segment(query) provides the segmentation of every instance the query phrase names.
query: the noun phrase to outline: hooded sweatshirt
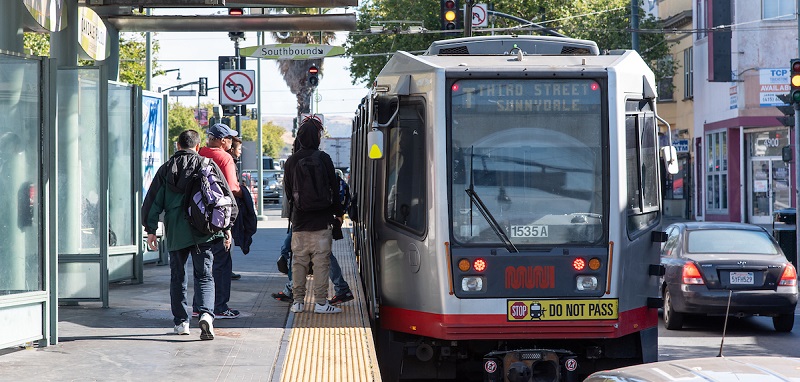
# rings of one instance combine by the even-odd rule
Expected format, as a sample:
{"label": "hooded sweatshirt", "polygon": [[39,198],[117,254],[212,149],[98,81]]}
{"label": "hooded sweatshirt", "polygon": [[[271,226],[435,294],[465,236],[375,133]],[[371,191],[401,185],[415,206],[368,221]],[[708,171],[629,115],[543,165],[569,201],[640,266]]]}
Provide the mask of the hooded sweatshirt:
{"label": "hooded sweatshirt", "polygon": [[[195,245],[225,237],[222,232],[210,235],[200,233],[189,225],[184,208],[184,193],[189,185],[190,179],[200,164],[203,158],[193,150],[179,150],[164,164],[158,170],[145,197],[141,211],[145,231],[149,234],[154,234],[157,230],[160,214],[164,212],[165,237],[168,251],[175,251]],[[220,179],[224,179],[218,166],[211,161],[212,167]]]}
{"label": "hooded sweatshirt", "polygon": [[[287,196],[291,200],[293,193],[294,170],[298,161],[303,158],[310,156],[318,150],[320,143],[319,126],[309,120],[299,126],[295,144],[296,152],[286,160],[284,167],[284,189]],[[327,209],[316,211],[300,211],[295,208],[291,208],[292,231],[317,231],[329,228],[335,217],[341,217],[344,213],[341,204],[335,202]],[[339,184],[331,158],[326,152],[321,152],[321,158],[325,166],[330,187],[331,200],[339,201]]]}

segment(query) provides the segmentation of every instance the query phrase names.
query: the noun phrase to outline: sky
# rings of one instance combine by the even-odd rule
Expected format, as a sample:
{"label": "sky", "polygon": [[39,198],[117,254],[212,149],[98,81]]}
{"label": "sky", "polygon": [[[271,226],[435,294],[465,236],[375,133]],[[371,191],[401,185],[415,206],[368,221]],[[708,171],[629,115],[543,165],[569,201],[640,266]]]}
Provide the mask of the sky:
{"label": "sky", "polygon": [[[180,69],[181,81],[177,80],[177,71],[151,78],[151,89],[156,92],[159,87],[164,88],[194,81],[201,77],[208,77],[208,89],[219,86],[218,56],[231,56],[235,54],[234,43],[229,39],[226,31],[209,33],[201,32],[167,33],[158,32],[153,39],[159,41],[160,49],[156,56],[160,70]],[[317,92],[319,101],[314,104],[314,111],[332,117],[352,117],[360,101],[367,93],[366,85],[352,85],[349,70],[349,59],[342,57],[325,58]],[[296,113],[296,97],[290,92],[279,71],[275,60],[261,59],[261,85],[259,91],[262,98],[262,119],[265,123],[275,117],[282,119],[294,117]],[[227,8],[211,8],[207,9],[162,9],[154,10],[153,15],[178,14],[211,14],[222,11],[227,12]],[[244,41],[240,41],[240,48],[260,45],[255,32],[246,32]],[[206,97],[200,97],[200,103],[212,102],[218,105],[219,97],[218,89],[211,89]],[[197,104],[197,97],[178,97],[180,103],[191,106]],[[344,46],[346,32],[337,33],[337,39],[332,45]],[[249,58],[247,64],[247,70],[257,70],[257,59]],[[265,44],[274,44],[268,31],[265,38]],[[182,90],[197,89],[196,85],[190,85]],[[170,97],[169,102],[175,102],[176,97]],[[257,106],[248,105],[248,110]]]}

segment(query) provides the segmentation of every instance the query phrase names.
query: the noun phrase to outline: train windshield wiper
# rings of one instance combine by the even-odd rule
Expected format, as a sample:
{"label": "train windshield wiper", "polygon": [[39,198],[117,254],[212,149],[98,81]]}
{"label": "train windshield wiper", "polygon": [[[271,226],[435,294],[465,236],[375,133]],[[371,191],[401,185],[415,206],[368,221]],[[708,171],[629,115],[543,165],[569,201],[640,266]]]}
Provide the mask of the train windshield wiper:
{"label": "train windshield wiper", "polygon": [[[482,201],[474,189],[474,169],[473,165],[474,151],[474,146],[471,147],[470,162],[470,186],[465,191],[470,198],[471,203],[470,206],[471,208],[473,204],[477,205],[479,210],[492,229],[501,240],[509,252],[518,253],[519,251],[514,245],[500,226],[494,217]],[[470,207],[470,218],[472,216],[472,212]]]}

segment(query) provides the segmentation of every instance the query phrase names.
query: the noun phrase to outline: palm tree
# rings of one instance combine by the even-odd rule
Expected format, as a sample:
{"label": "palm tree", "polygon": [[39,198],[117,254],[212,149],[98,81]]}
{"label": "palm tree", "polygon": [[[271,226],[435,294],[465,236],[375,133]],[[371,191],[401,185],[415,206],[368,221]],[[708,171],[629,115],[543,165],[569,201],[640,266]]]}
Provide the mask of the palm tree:
{"label": "palm tree", "polygon": [[[284,80],[289,87],[291,92],[297,97],[297,112],[299,116],[302,113],[309,113],[311,104],[311,95],[313,92],[313,87],[307,82],[307,72],[311,65],[315,65],[319,70],[319,76],[323,77],[323,59],[309,59],[307,60],[278,60],[277,63]],[[280,43],[305,44],[328,44],[336,38],[333,32],[273,32],[272,35],[275,40]],[[319,9],[299,8],[285,8],[277,12],[294,13],[318,13]]]}

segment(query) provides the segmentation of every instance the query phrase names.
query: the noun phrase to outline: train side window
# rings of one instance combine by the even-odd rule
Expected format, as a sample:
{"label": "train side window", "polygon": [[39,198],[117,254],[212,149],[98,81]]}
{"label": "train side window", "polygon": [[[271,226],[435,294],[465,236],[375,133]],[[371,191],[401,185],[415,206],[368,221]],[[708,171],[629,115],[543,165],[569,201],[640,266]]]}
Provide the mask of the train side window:
{"label": "train side window", "polygon": [[426,221],[426,168],[425,141],[424,104],[418,101],[406,102],[401,102],[397,119],[390,127],[386,135],[387,182],[386,187],[388,194],[386,201],[386,218],[390,221],[405,227],[417,233],[424,233]]}
{"label": "train side window", "polygon": [[627,195],[627,225],[629,237],[636,237],[657,222],[659,211],[658,153],[655,118],[650,103],[646,101],[631,100],[626,103],[625,135],[626,141]]}

